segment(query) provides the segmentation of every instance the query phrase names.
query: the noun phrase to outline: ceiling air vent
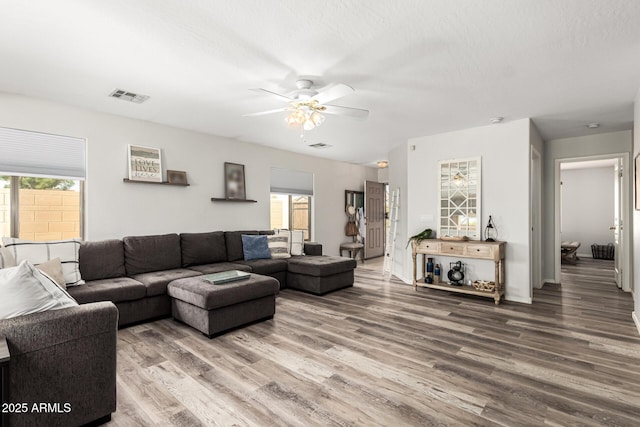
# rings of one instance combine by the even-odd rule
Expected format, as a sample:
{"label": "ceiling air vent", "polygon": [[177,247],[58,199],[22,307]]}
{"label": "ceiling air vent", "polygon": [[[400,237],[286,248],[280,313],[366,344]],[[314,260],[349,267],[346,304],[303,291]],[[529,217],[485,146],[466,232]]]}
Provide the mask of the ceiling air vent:
{"label": "ceiling air vent", "polygon": [[323,143],[317,143],[309,145],[308,145],[309,147],[317,149],[322,149],[331,147],[333,146]]}
{"label": "ceiling air vent", "polygon": [[146,95],[142,95],[123,90],[119,89],[115,89],[114,91],[109,94],[109,96],[126,101],[128,101],[140,104],[147,100],[150,97]]}

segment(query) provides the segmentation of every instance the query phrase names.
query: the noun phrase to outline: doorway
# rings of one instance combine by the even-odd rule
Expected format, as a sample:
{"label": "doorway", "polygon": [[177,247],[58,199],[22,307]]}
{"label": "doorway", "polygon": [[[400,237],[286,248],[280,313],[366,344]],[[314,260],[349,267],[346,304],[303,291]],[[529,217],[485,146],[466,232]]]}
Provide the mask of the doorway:
{"label": "doorway", "polygon": [[385,184],[371,181],[366,181],[364,186],[365,190],[365,216],[366,232],[364,254],[364,258],[368,259],[384,255],[385,223]]}
{"label": "doorway", "polygon": [[580,264],[580,259],[601,259],[615,256],[615,260],[609,261],[615,274],[614,279],[620,289],[630,291],[629,241],[630,237],[629,228],[623,226],[629,216],[630,197],[629,188],[629,154],[623,153],[606,155],[556,160],[555,181],[556,192],[555,221],[555,280],[560,284],[562,267],[561,242],[577,242],[581,244],[575,252],[576,257],[565,258],[565,262]]}
{"label": "doorway", "polygon": [[531,268],[530,273],[530,298],[533,298],[533,289],[541,289],[543,284],[542,277],[542,243],[542,230],[541,226],[542,208],[542,196],[541,192],[542,184],[542,161],[540,153],[531,145],[530,162],[530,264]]}

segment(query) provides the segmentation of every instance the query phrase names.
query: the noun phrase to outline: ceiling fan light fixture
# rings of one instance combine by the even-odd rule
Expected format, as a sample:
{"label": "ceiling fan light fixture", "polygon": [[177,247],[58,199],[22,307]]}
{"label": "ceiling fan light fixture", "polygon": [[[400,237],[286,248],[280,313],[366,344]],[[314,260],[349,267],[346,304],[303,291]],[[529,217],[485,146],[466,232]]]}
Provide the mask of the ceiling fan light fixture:
{"label": "ceiling fan light fixture", "polygon": [[324,122],[325,118],[322,114],[318,114],[320,113],[313,111],[309,117],[309,120],[312,121],[315,127],[319,126]]}

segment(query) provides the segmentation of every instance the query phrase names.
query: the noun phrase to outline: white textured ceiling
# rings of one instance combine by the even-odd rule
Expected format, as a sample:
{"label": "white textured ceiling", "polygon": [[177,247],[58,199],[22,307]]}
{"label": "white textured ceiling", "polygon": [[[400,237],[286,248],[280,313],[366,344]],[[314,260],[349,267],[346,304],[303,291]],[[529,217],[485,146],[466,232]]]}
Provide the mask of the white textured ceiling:
{"label": "white textured ceiling", "polygon": [[[640,1],[634,0],[313,0],[212,0],[0,0],[0,91],[27,95],[314,155],[365,164],[386,158],[389,149],[413,137],[486,125],[493,116],[505,116],[505,121],[532,117],[545,139],[587,135],[586,123],[601,122],[598,133],[632,128],[633,100],[640,85]],[[356,88],[356,92],[332,103],[367,109],[372,113],[365,122],[331,115],[321,127],[306,133],[306,142],[284,124],[284,113],[250,118],[242,114],[281,107],[280,101],[247,89],[261,87],[278,92],[291,92],[298,76],[308,76],[322,84],[341,82]],[[106,97],[115,87],[152,96],[145,104],[128,103]],[[334,146],[316,151],[306,145],[321,142]]]}

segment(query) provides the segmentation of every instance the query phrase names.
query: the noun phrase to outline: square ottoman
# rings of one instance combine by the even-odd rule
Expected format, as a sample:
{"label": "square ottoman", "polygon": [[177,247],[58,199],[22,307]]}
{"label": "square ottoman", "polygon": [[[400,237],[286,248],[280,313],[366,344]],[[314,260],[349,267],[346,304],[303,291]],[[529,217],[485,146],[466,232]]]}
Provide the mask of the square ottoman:
{"label": "square ottoman", "polygon": [[202,332],[210,338],[223,332],[260,320],[272,318],[275,313],[275,296],[279,290],[279,282],[274,278],[251,273],[251,278],[218,285],[214,285],[198,276],[174,280],[168,285],[167,292],[171,299],[172,315],[175,319],[183,322]]}
{"label": "square ottoman", "polygon": [[357,264],[354,259],[332,256],[303,256],[288,259],[287,283],[287,287],[318,295],[321,295],[335,290],[353,286],[354,280],[354,270]]}

